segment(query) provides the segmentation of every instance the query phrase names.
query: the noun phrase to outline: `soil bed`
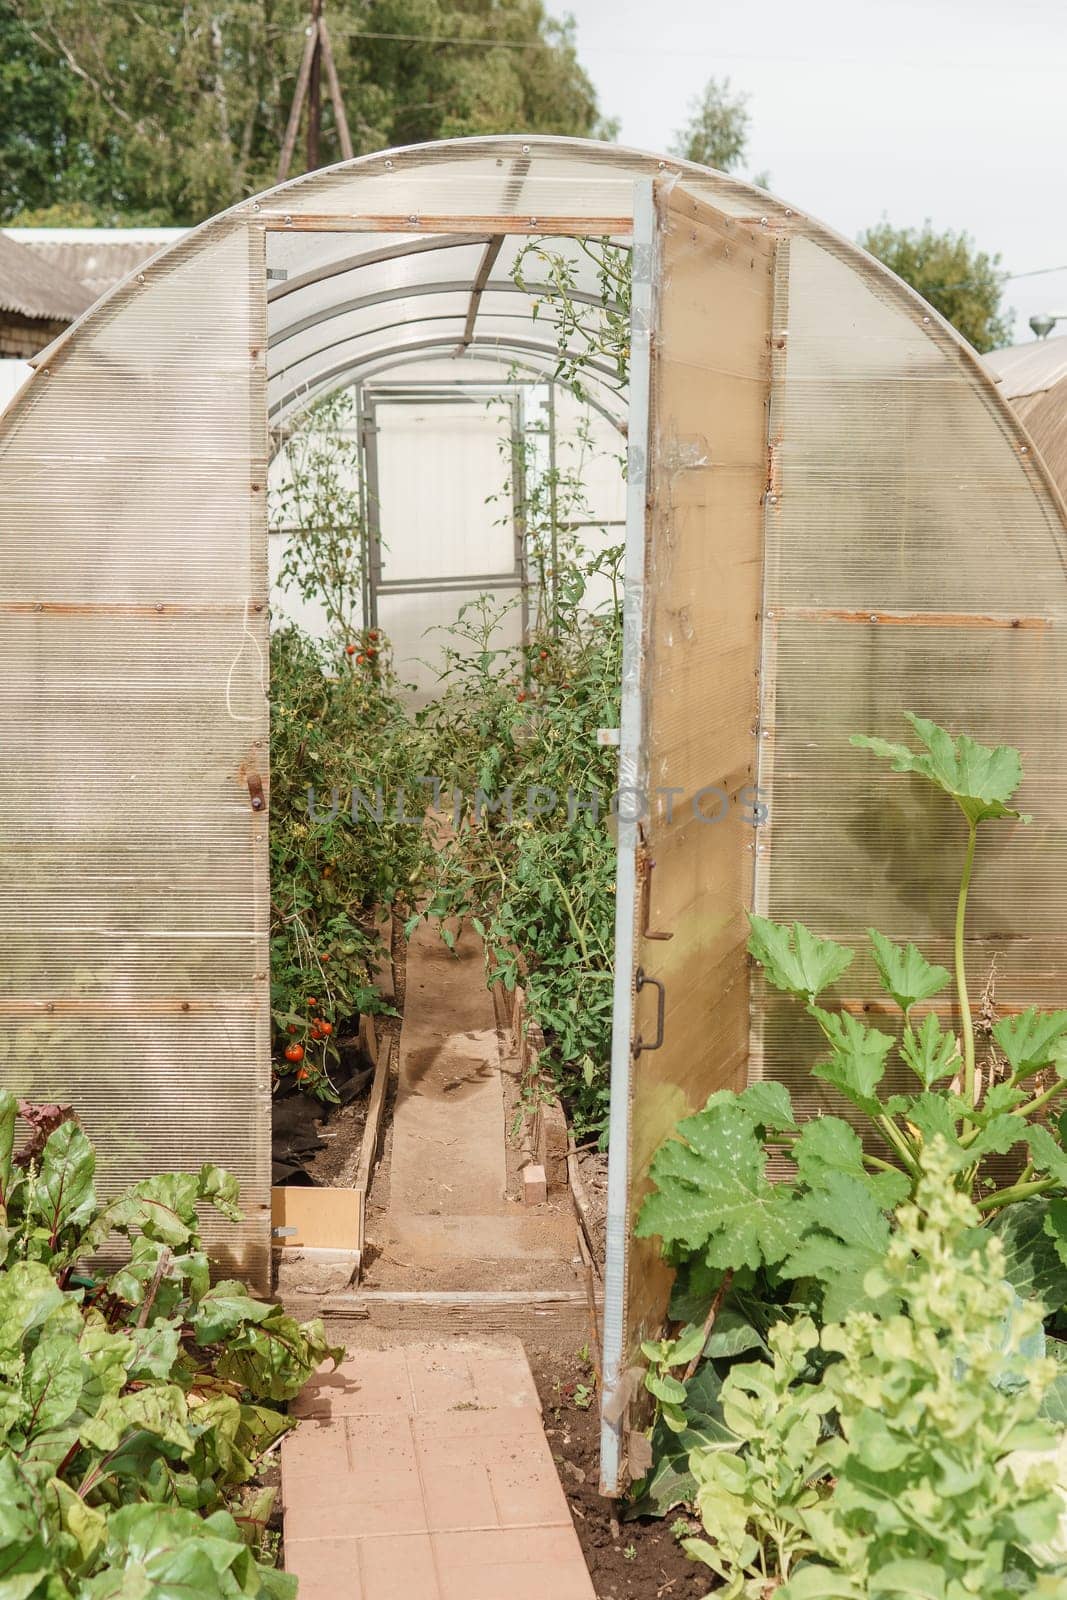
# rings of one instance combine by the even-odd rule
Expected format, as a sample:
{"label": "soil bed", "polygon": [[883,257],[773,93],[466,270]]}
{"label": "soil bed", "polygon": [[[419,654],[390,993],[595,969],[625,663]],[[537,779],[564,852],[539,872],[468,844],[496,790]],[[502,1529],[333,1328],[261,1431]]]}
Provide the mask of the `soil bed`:
{"label": "soil bed", "polygon": [[599,1417],[595,1395],[585,1410],[574,1402],[583,1395],[579,1385],[592,1384],[591,1374],[576,1356],[527,1350],[541,1400],[546,1432],[598,1600],[702,1600],[711,1593],[711,1574],[687,1558],[669,1529],[674,1519],[618,1521],[617,1503],[603,1498],[598,1491],[599,1457]]}

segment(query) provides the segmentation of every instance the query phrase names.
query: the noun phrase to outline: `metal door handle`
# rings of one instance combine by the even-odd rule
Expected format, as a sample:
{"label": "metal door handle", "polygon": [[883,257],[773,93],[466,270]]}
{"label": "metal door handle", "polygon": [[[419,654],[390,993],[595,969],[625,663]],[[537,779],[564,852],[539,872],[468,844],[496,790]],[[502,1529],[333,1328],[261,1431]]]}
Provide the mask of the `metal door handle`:
{"label": "metal door handle", "polygon": [[646,985],[652,984],[657,990],[657,1004],[656,1035],[652,1043],[645,1043],[639,1033],[634,1042],[632,1052],[635,1058],[645,1051],[657,1050],[662,1046],[664,1037],[665,999],[665,986],[661,981],[649,976],[639,966],[635,976],[635,990],[639,994]]}

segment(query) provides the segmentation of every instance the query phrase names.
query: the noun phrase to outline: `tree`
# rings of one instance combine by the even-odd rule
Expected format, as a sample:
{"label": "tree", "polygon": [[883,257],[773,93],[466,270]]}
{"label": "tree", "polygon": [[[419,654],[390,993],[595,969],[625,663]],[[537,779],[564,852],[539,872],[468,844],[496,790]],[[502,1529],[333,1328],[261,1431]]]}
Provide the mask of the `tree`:
{"label": "tree", "polygon": [[[89,207],[95,219],[191,223],[272,184],[304,43],[308,0],[140,0],[136,5],[107,0],[0,0],[0,221],[50,206]],[[572,24],[552,21],[538,0],[328,0],[327,17],[356,153],[400,143],[511,130],[594,136],[605,134],[591,83],[576,58]],[[339,153],[326,96],[322,146],[327,161]]]}
{"label": "tree", "polygon": [[747,106],[748,96],[731,93],[729,77],[720,81],[711,77],[702,93],[691,102],[689,120],[676,135],[671,151],[684,158],[725,172],[736,169],[745,158],[750,122]]}
{"label": "tree", "polygon": [[858,242],[922,295],[981,353],[1011,342],[1011,315],[1001,310],[1001,296],[1008,276],[1000,270],[1000,256],[980,251],[967,233],[937,232],[928,218],[921,228],[895,228],[885,220],[860,235]]}

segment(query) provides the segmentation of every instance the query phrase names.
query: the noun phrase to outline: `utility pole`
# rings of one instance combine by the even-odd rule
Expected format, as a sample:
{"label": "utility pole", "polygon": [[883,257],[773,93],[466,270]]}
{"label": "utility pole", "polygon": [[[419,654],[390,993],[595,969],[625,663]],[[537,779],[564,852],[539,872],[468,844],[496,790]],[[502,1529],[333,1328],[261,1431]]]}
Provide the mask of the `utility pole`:
{"label": "utility pole", "polygon": [[353,149],[337,71],[324,14],[324,0],[309,0],[310,18],[305,33],[305,45],[282,147],[278,171],[278,182],[284,182],[289,174],[300,126],[301,114],[307,105],[307,171],[315,171],[321,164],[322,100],[322,75],[324,67],[334,114],[342,160],[353,159]]}

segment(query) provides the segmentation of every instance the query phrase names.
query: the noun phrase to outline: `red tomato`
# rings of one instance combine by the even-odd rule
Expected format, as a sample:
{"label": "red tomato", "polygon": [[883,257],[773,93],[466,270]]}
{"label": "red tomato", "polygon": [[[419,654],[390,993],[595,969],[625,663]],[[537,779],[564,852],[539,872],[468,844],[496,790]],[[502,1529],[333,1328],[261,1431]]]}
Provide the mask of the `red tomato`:
{"label": "red tomato", "polygon": [[350,643],[345,646],[346,653],[350,656],[355,654],[357,648],[355,644]]}
{"label": "red tomato", "polygon": [[300,1063],[304,1057],[304,1047],[298,1043],[293,1043],[288,1046],[284,1053],[285,1059],[293,1063]]}

